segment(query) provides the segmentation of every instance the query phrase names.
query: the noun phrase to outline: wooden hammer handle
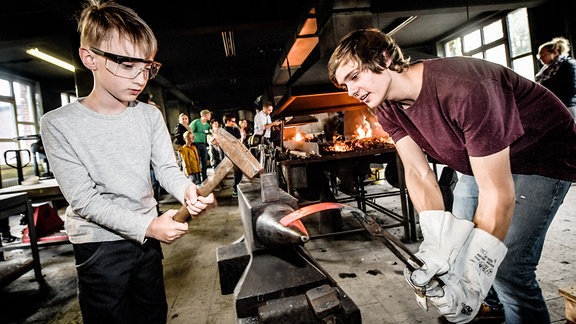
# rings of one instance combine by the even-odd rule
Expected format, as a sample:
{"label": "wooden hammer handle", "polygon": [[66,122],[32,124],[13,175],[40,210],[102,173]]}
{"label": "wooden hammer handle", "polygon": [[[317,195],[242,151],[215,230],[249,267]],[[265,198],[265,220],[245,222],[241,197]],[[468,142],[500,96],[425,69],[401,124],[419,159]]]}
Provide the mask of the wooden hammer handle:
{"label": "wooden hammer handle", "polygon": [[[214,191],[217,185],[223,180],[234,165],[231,160],[226,156],[218,165],[214,171],[214,175],[202,182],[201,186],[197,190],[197,195],[205,197]],[[175,221],[182,222],[187,222],[190,216],[190,215],[185,205],[183,205],[176,214],[173,218]]]}

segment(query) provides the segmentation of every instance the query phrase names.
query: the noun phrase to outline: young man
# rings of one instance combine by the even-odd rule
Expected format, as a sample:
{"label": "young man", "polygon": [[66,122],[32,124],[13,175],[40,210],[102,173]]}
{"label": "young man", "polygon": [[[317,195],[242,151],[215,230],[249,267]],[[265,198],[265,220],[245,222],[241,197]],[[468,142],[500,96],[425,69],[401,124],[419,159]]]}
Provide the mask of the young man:
{"label": "young man", "polygon": [[[543,87],[500,65],[477,59],[461,57],[428,60],[411,63],[389,36],[375,29],[353,31],[342,39],[329,60],[328,70],[331,81],[374,110],[382,127],[392,137],[404,165],[407,186],[413,203],[418,211],[423,238],[417,254],[425,265],[413,272],[405,271],[407,282],[417,290],[417,301],[424,309],[432,305],[451,322],[467,322],[473,319],[492,284],[503,306],[507,323],[546,323],[551,320],[535,275],[546,232],[576,175],[576,128],[569,112],[559,99]],[[436,177],[427,160],[427,155],[462,173],[454,192],[453,214],[446,211]]]}
{"label": "young man", "polygon": [[210,122],[212,114],[209,110],[201,110],[200,113],[200,118],[195,119],[190,125],[191,130],[194,135],[194,143],[198,151],[200,159],[201,171],[202,177],[201,181],[205,181],[207,178],[207,171],[209,158],[208,151],[208,146],[207,137],[210,132],[211,127]]}
{"label": "young man", "polygon": [[273,112],[273,107],[272,103],[268,102],[264,102],[261,110],[255,115],[254,120],[254,134],[262,137],[262,143],[267,144],[271,144],[271,136],[272,128],[281,124],[281,122],[277,120],[272,122],[270,114]]}
{"label": "young man", "polygon": [[150,168],[151,165],[161,186],[186,206],[191,215],[196,215],[213,202],[213,195],[197,197],[196,186],[187,179],[177,166],[169,134],[161,113],[156,107],[136,100],[150,79],[157,74],[161,64],[153,61],[157,48],[157,41],[151,29],[133,10],[110,1],[104,2],[91,1],[87,3],[79,18],[80,45],[79,54],[84,66],[93,72],[94,86],[89,96],[47,113],[41,118],[41,133],[52,170],[69,205],[66,211],[66,230],[73,245],[78,277],[79,302],[84,323],[166,323],[167,308],[163,277],[161,242],[171,243],[188,232],[188,224],[174,221],[175,209],[158,216],[152,188]]}

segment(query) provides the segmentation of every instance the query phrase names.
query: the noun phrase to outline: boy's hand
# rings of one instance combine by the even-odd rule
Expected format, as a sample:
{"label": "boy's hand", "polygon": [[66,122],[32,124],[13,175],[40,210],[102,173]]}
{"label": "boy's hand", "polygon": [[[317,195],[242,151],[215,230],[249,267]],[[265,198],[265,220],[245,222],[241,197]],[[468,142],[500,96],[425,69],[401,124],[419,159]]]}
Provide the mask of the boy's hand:
{"label": "boy's hand", "polygon": [[182,223],[174,221],[173,218],[177,211],[174,209],[170,209],[163,214],[158,217],[154,218],[147,229],[146,233],[146,237],[154,238],[162,242],[170,244],[183,235],[187,233],[188,227],[188,223]]}
{"label": "boy's hand", "polygon": [[198,196],[197,191],[197,186],[194,184],[190,184],[187,188],[185,192],[185,203],[188,211],[192,217],[199,214],[202,210],[206,209],[208,205],[214,203],[214,196],[212,192],[206,197]]}

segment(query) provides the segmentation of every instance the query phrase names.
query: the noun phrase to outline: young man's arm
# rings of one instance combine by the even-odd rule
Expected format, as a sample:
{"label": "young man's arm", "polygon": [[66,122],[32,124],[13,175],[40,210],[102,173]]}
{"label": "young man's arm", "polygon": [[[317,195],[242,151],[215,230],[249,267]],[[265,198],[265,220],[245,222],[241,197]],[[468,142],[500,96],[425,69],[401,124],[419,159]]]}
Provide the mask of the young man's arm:
{"label": "young man's arm", "polygon": [[[407,186],[410,193],[410,197],[419,214],[419,221],[423,239],[416,256],[425,264],[413,272],[405,271],[405,276],[409,284],[415,287],[426,287],[434,276],[443,274],[450,270],[458,253],[474,227],[474,222],[458,218],[450,212],[446,211],[435,173],[433,172],[423,151],[408,135],[397,141],[396,145],[404,166]],[[417,298],[420,305],[425,305],[421,298]]]}
{"label": "young man's arm", "polygon": [[421,148],[408,135],[397,141],[396,147],[404,166],[406,183],[412,202],[418,212],[429,210],[444,210],[445,208],[443,201],[442,194],[435,174],[431,168],[425,155]]}
{"label": "young man's arm", "polygon": [[515,205],[515,193],[514,184],[511,172],[509,146],[503,150],[488,156],[480,157],[470,157],[470,161],[479,192],[478,206],[474,218],[477,227],[485,231],[503,241],[509,229]]}

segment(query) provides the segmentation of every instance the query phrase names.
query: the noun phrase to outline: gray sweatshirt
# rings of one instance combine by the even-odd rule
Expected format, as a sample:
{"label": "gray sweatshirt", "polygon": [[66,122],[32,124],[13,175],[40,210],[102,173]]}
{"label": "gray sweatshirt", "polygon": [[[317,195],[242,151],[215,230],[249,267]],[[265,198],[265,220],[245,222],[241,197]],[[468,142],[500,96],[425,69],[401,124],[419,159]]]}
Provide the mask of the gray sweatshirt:
{"label": "gray sweatshirt", "polygon": [[60,188],[69,205],[66,211],[65,228],[71,242],[75,244],[129,239],[144,243],[146,231],[153,218],[157,217],[156,204],[153,194],[150,170],[152,165],[160,185],[183,204],[185,188],[191,183],[177,165],[169,133],[161,112],[154,106],[139,102],[117,115],[104,115],[92,111],[77,101],[46,113],[41,119],[41,134],[47,157]]}

